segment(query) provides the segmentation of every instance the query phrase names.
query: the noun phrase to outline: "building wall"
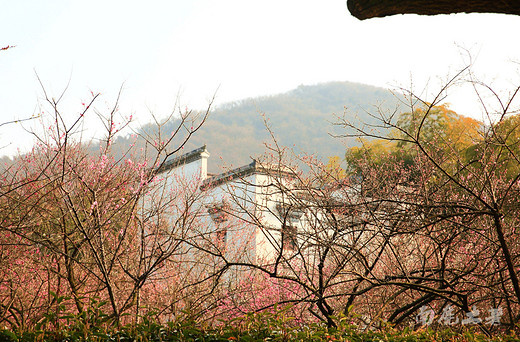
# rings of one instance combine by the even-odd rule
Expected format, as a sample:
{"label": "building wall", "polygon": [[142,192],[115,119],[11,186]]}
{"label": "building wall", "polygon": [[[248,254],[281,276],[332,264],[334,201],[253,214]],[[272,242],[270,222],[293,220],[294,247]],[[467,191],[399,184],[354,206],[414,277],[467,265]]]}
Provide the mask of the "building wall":
{"label": "building wall", "polygon": [[[177,192],[193,193],[193,206],[192,210],[197,216],[197,224],[192,230],[189,235],[193,237],[197,236],[203,248],[210,251],[216,255],[220,253],[230,262],[264,265],[272,264],[280,253],[282,238],[282,224],[284,219],[280,214],[278,206],[289,200],[279,192],[279,187],[273,185],[281,182],[283,186],[287,186],[285,179],[276,179],[254,162],[243,167],[212,177],[207,177],[207,158],[210,154],[203,148],[195,150],[201,152],[201,158],[193,157],[193,151],[188,153],[191,157],[186,159],[187,163],[181,163],[159,174],[164,184],[164,192],[175,198]],[[300,222],[284,222],[296,227],[300,227]],[[218,257],[214,257],[213,267],[218,267]],[[205,261],[209,266],[213,263],[208,255]],[[225,244],[220,241],[225,230]],[[177,160],[183,160],[181,155]]]}

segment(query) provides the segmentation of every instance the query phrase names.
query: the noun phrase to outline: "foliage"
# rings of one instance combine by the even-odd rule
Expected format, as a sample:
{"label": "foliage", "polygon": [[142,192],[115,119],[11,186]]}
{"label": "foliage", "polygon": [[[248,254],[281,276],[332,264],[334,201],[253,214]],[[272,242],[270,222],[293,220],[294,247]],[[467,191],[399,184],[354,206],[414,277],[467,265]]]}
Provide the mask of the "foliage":
{"label": "foliage", "polygon": [[397,342],[444,341],[469,342],[478,341],[506,341],[511,342],[520,340],[516,335],[510,334],[492,338],[475,331],[457,331],[448,329],[436,331],[428,329],[413,331],[408,329],[398,330],[388,327],[375,330],[363,330],[352,324],[344,317],[335,317],[337,324],[335,328],[329,328],[322,324],[312,324],[301,326],[287,325],[286,309],[281,309],[271,313],[248,314],[226,322],[218,328],[203,326],[192,321],[178,322],[172,322],[162,325],[144,316],[142,322],[138,324],[127,325],[119,328],[113,327],[105,328],[93,327],[89,330],[81,330],[74,326],[65,327],[59,331],[51,330],[34,330],[23,332],[4,330],[0,330],[0,340],[8,342],[35,341],[101,341],[202,341],[317,341],[393,341]]}
{"label": "foliage", "polygon": [[[353,173],[362,176],[361,188],[371,201],[386,208],[379,214],[382,220],[392,225],[388,233],[394,235],[390,240],[395,249],[385,264],[392,271],[370,281],[379,283],[375,287],[391,286],[397,293],[389,297],[396,310],[387,317],[390,322],[401,323],[419,308],[430,308],[432,314],[441,315],[453,305],[467,312],[482,305],[507,307],[510,329],[518,321],[520,290],[517,272],[519,262],[517,241],[518,237],[518,158],[516,146],[517,118],[511,108],[514,96],[503,103],[502,111],[495,114],[488,113],[489,125],[459,116],[440,104],[423,102],[410,91],[410,103],[422,103],[419,107],[412,106],[412,111],[396,117],[379,112],[380,123],[359,129],[345,118],[344,125],[354,133],[347,136],[369,139],[364,146],[350,150],[347,155]],[[398,297],[409,291],[410,300]],[[381,126],[391,133],[382,134]]]}
{"label": "foliage", "polygon": [[325,171],[328,175],[327,177],[332,181],[345,178],[346,177],[346,173],[341,164],[341,159],[337,156],[336,156],[328,158],[328,162],[325,166]]}
{"label": "foliage", "polygon": [[[409,113],[378,116],[380,121],[357,127],[346,118],[342,123],[347,136],[359,137],[364,145],[349,150],[350,169],[343,170],[338,157],[324,164],[312,155],[292,153],[273,138],[266,155],[243,169],[205,180],[202,172],[187,178],[185,167],[177,167],[173,158],[206,120],[207,112],[197,118],[194,113],[180,111],[181,122],[173,137],[163,123],[141,135],[148,148],[135,154],[130,146],[120,159],[112,149],[119,126],[115,122],[115,109],[103,120],[108,133],[104,144],[93,154],[75,134],[90,106],[68,124],[54,99],[48,99],[51,116],[45,127],[50,127],[33,150],[5,166],[0,183],[0,325],[7,327],[2,333],[6,339],[73,340],[387,340],[404,341],[446,339],[486,340],[482,337],[516,331],[520,311],[520,247],[518,243],[520,195],[517,119],[507,107],[489,126],[462,117],[437,102],[429,103],[412,96]],[[276,137],[269,124],[266,135]]]}
{"label": "foliage", "polygon": [[[174,272],[182,251],[176,234],[183,234],[193,222],[184,220],[185,216],[190,216],[194,200],[189,184],[180,184],[167,193],[162,188],[162,180],[156,177],[156,170],[170,157],[176,153],[205,120],[207,112],[196,118],[187,114],[181,116],[181,128],[176,132],[183,137],[177,147],[170,145],[175,135],[166,138],[147,136],[149,154],[134,152],[130,146],[120,159],[115,158],[111,148],[116,133],[128,124],[128,119],[117,117],[117,105],[105,116],[98,114],[106,128],[105,144],[100,146],[97,153],[90,153],[77,132],[98,95],[92,93],[91,100],[71,122],[60,113],[59,101],[47,98],[48,114],[42,117],[42,126],[46,128],[31,152],[20,156],[3,168],[0,186],[0,324],[23,330],[36,326],[42,329],[59,329],[70,324],[84,332],[100,322],[115,325],[138,320],[161,296],[175,292],[174,299],[167,304],[173,308],[175,302],[183,301],[180,289],[183,278]],[[171,226],[166,223],[169,217],[176,217]],[[158,193],[152,202],[148,196]],[[162,287],[162,293],[153,291]]]}
{"label": "foliage", "polygon": [[[227,213],[233,219],[226,222],[228,231],[248,233],[248,243],[231,242],[234,251],[245,251],[241,256],[222,248],[206,250],[216,261],[214,275],[217,283],[223,285],[241,278],[240,273],[254,272],[272,280],[264,289],[275,294],[277,282],[284,283],[286,289],[297,288],[284,298],[265,297],[264,311],[277,304],[291,304],[301,314],[292,316],[305,322],[319,321],[331,328],[338,327],[334,317],[343,314],[359,326],[378,329],[390,323],[400,329],[417,328],[422,324],[439,330],[454,323],[461,329],[473,326],[486,334],[498,333],[504,329],[514,330],[520,314],[520,286],[517,273],[520,260],[518,241],[519,176],[504,171],[519,163],[513,143],[507,143],[499,128],[510,115],[507,109],[501,119],[489,126],[461,117],[441,104],[421,101],[412,95],[410,112],[403,115],[380,113],[380,123],[357,126],[344,119],[346,136],[364,138],[365,145],[354,150],[355,169],[346,178],[335,159],[325,165],[311,156],[291,154],[274,139],[266,156],[256,161],[259,177],[255,178],[249,174],[235,176],[218,188],[228,202]],[[250,241],[269,244],[269,248],[256,255]],[[239,298],[248,289],[236,281],[232,290]],[[235,300],[235,310],[243,309],[243,303]],[[348,315],[353,304],[359,315]],[[253,304],[248,310],[260,311]]]}
{"label": "foliage", "polygon": [[[397,120],[387,136],[377,138],[370,135],[359,138],[360,146],[351,147],[346,151],[345,158],[350,172],[358,174],[361,168],[359,162],[367,160],[376,165],[391,162],[401,162],[404,167],[409,167],[414,163],[417,156],[421,153],[414,142],[421,141],[421,147],[430,153],[435,154],[439,161],[447,165],[452,165],[459,162],[467,162],[473,155],[474,146],[482,141],[484,124],[476,120],[460,115],[449,109],[446,104],[432,106],[427,103],[416,108],[411,112],[407,112],[397,115]],[[454,160],[455,155],[463,160]]]}
{"label": "foliage", "polygon": [[[249,160],[251,156],[263,154],[265,148],[264,143],[270,143],[269,135],[265,130],[264,122],[261,113],[265,113],[281,144],[311,154],[316,154],[322,158],[341,154],[344,148],[330,133],[336,135],[342,132],[331,124],[347,109],[350,114],[356,113],[361,121],[372,121],[366,112],[378,104],[387,110],[397,107],[398,100],[386,89],[351,82],[330,82],[316,85],[301,86],[286,93],[242,100],[220,105],[214,109],[202,128],[186,145],[187,151],[206,144],[210,147],[213,156],[221,157],[226,164],[210,165],[210,172],[219,172],[222,168],[230,165],[239,166]],[[172,132],[179,123],[173,120],[163,127],[165,135]],[[142,126],[139,132],[152,132],[155,128],[153,124]],[[130,141],[121,137],[115,143],[126,147]]]}

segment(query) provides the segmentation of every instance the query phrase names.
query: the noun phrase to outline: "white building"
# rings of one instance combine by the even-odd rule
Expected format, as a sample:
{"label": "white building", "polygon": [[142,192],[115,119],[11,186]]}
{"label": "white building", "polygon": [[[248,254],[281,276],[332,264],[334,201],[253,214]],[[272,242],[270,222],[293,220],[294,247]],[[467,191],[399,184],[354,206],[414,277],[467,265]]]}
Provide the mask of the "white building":
{"label": "white building", "polygon": [[199,215],[200,221],[199,230],[191,236],[199,240],[197,248],[233,263],[249,263],[257,265],[271,264],[278,256],[289,257],[297,247],[297,233],[304,219],[301,210],[292,210],[291,200],[280,189],[290,188],[292,175],[286,168],[262,164],[256,161],[244,166],[219,174],[209,174],[207,170],[209,154],[205,146],[167,161],[158,172],[158,176],[166,180],[165,191],[177,187],[180,182],[195,192],[198,203],[193,211]]}

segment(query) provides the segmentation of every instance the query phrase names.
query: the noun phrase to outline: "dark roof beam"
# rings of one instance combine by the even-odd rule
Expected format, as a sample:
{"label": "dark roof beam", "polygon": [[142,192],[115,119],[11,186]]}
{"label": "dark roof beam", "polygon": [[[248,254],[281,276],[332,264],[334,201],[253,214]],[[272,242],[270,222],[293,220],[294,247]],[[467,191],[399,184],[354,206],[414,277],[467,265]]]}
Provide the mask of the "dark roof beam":
{"label": "dark roof beam", "polygon": [[361,20],[378,17],[382,17],[399,14],[409,14],[430,15],[460,13],[496,13],[520,15],[520,1],[516,0],[347,0],[347,5],[348,9],[353,16]]}

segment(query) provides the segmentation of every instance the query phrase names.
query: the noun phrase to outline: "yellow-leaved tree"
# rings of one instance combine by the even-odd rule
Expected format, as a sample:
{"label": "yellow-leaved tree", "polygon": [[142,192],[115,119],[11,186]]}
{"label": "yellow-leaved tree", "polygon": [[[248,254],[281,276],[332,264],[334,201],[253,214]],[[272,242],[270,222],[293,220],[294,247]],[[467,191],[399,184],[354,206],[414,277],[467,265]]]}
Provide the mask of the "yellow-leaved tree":
{"label": "yellow-leaved tree", "polygon": [[[377,165],[398,161],[405,167],[409,166],[417,162],[417,156],[432,155],[446,167],[456,168],[457,164],[463,163],[474,156],[474,148],[482,139],[483,124],[477,120],[460,115],[449,109],[447,104],[432,106],[425,104],[416,108],[412,111],[400,114],[397,119],[397,125],[390,132],[387,137],[370,139],[371,137],[359,138],[360,146],[356,146],[347,150],[345,157],[348,167],[348,172],[352,174],[358,174],[362,167],[361,163],[367,163]],[[420,142],[420,147],[424,150],[420,151],[418,145],[409,141]]]}

